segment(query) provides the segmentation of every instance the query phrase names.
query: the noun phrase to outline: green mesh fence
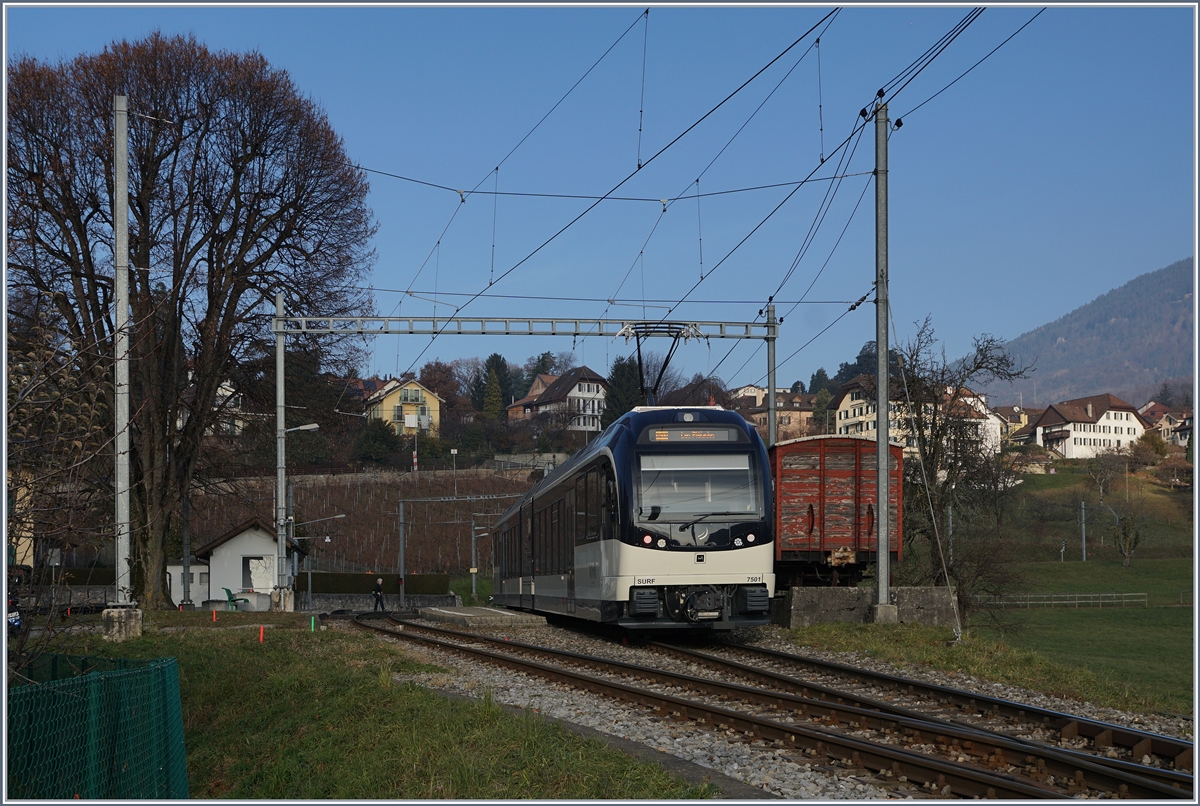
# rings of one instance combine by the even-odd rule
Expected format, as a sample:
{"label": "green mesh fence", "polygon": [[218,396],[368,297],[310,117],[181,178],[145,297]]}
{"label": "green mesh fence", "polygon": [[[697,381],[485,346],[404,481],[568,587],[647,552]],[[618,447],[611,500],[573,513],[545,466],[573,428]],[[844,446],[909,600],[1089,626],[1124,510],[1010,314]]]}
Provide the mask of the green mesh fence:
{"label": "green mesh fence", "polygon": [[177,661],[173,658],[139,661],[58,655],[47,655],[21,673],[35,682],[8,688],[7,748],[8,752],[7,798],[60,800],[77,798],[132,799],[188,799],[188,786]]}

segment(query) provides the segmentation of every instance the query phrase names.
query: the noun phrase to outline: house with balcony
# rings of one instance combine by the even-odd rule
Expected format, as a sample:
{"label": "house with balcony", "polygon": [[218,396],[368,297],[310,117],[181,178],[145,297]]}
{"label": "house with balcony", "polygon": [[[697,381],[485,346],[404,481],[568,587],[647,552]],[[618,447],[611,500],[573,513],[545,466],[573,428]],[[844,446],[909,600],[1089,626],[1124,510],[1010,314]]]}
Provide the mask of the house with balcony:
{"label": "house with balcony", "polygon": [[1052,404],[1034,421],[1020,431],[1016,436],[1035,443],[1067,459],[1088,459],[1105,450],[1124,449],[1141,437],[1150,424],[1132,405],[1110,394],[1102,394]]}
{"label": "house with balcony", "polygon": [[399,436],[411,436],[419,431],[436,436],[439,431],[442,405],[443,401],[438,395],[415,380],[390,379],[365,399],[365,405],[368,419],[382,419],[391,423]]}

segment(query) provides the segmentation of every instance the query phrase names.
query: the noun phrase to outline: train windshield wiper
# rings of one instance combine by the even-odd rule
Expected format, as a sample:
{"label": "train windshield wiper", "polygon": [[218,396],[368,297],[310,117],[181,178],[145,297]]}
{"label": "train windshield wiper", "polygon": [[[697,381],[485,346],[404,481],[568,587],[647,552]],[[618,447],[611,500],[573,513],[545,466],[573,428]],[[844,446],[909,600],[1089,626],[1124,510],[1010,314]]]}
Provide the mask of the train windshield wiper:
{"label": "train windshield wiper", "polygon": [[680,532],[685,531],[690,527],[707,518],[715,516],[727,516],[744,514],[743,512],[737,511],[719,511],[706,513],[678,527]]}

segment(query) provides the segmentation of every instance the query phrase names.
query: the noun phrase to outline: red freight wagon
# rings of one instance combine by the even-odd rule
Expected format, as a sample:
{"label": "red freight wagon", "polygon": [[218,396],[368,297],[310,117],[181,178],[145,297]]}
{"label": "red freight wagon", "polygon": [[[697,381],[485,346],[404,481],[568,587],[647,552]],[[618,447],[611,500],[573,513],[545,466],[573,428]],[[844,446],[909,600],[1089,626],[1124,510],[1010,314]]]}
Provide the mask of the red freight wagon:
{"label": "red freight wagon", "polygon": [[[860,581],[867,566],[876,562],[876,440],[867,437],[822,435],[784,441],[769,449],[775,488],[776,588],[806,585],[853,585]],[[889,468],[889,543],[891,559],[899,561],[902,546],[901,506],[903,467],[902,447],[891,445]]]}

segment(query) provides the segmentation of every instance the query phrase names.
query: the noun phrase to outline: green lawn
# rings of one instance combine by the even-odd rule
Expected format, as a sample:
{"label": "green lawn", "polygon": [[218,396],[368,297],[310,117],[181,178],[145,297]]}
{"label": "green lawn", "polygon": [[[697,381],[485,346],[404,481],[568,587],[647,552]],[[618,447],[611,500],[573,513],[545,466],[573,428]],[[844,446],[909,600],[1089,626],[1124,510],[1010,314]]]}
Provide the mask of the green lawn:
{"label": "green lawn", "polygon": [[[1116,690],[1124,690],[1131,700],[1144,700],[1154,708],[1179,713],[1192,713],[1194,675],[1193,608],[1177,607],[1098,608],[1053,608],[1024,610],[1017,614],[1019,629],[1005,637],[1006,642],[1015,647],[1032,650],[1056,663],[1089,670]],[[1084,699],[1092,699],[1087,692],[1081,692]]]}
{"label": "green lawn", "polygon": [[[673,799],[711,796],[711,786],[689,787],[656,765],[637,762],[601,742],[579,737],[541,719],[514,717],[489,702],[451,701],[415,684],[396,681],[393,676],[440,670],[413,663],[394,645],[356,631],[310,631],[310,620],[276,614],[220,613],[214,626],[209,613],[152,613],[147,620],[149,631],[140,639],[115,646],[92,638],[68,651],[142,658],[178,657],[191,796],[195,798],[279,799]],[[274,622],[259,644],[259,630],[224,628]],[[185,631],[161,632],[162,626],[189,626]]]}
{"label": "green lawn", "polygon": [[1124,567],[1119,559],[1092,559],[1085,563],[1076,557],[1074,561],[1029,563],[1022,564],[1019,569],[1025,578],[1029,593],[1148,593],[1150,606],[1180,606],[1182,592],[1193,590],[1194,574],[1192,559],[1134,559],[1130,566]]}

